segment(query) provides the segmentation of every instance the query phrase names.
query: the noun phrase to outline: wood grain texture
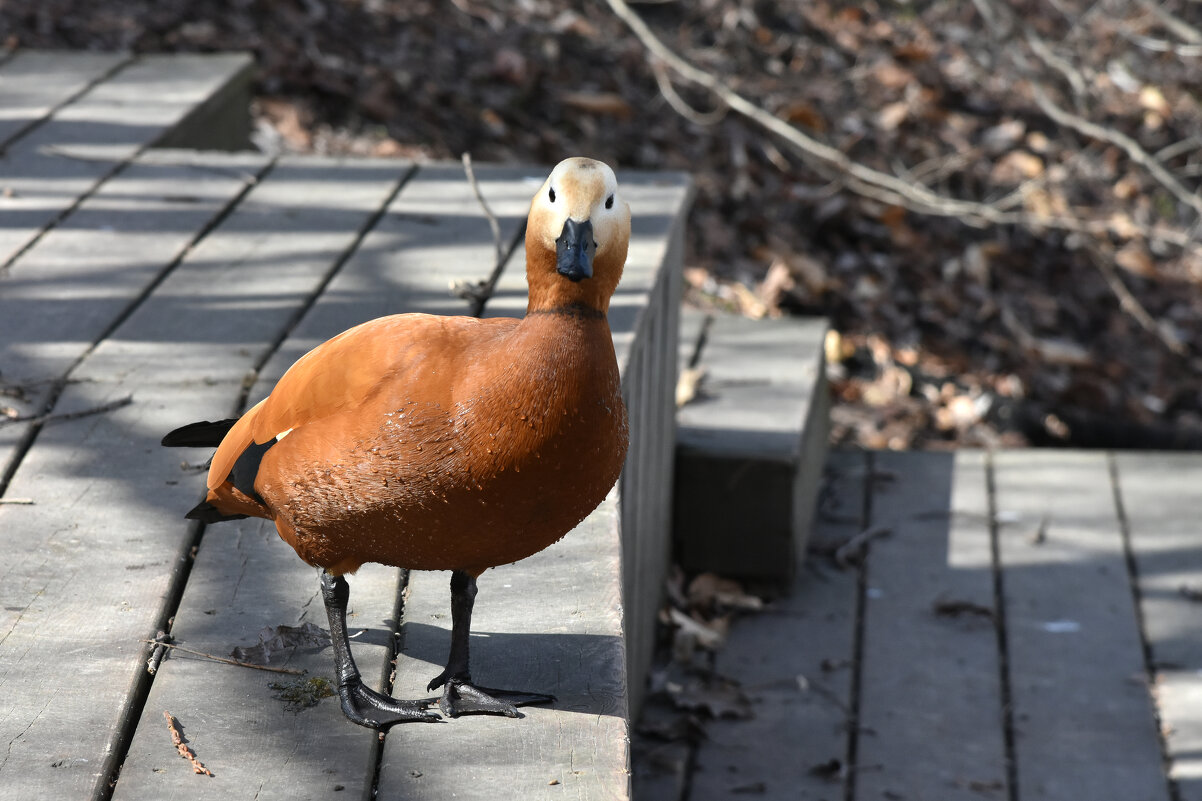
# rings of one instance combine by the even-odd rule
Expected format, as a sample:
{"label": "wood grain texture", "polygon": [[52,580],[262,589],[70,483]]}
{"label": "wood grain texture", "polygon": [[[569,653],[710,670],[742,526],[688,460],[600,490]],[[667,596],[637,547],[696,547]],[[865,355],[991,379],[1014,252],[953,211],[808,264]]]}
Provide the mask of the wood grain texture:
{"label": "wood grain texture", "polygon": [[986,464],[983,452],[961,451],[953,453],[879,453],[874,460],[878,473],[895,475],[894,480],[878,482],[873,492],[871,525],[888,527],[892,534],[871,542],[867,566],[867,598],[865,602],[856,798],[972,798],[1007,799],[999,661],[995,623]]}
{"label": "wood grain texture", "polygon": [[[58,382],[118,319],[137,304],[144,292],[174,264],[202,228],[214,221],[269,162],[255,153],[205,157],[178,151],[156,151],[154,156],[144,156],[104,186],[0,276],[0,376],[8,387],[24,387],[24,397],[6,397],[3,402],[25,416],[42,413]],[[20,444],[31,434],[33,423],[0,425],[0,476],[14,470]]]}
{"label": "wood grain texture", "polygon": [[[623,799],[628,797],[627,714],[621,608],[617,503],[616,493],[559,543],[528,559],[488,571],[480,579],[473,620],[472,651],[473,678],[482,685],[555,694],[557,700],[550,706],[524,708],[525,718],[465,717],[434,725],[394,727],[386,739],[380,778],[379,799],[467,799],[522,798]],[[449,573],[411,573],[394,694],[402,699],[424,696],[426,683],[440,671],[449,647]]]}
{"label": "wood grain texture", "polygon": [[[355,240],[357,230],[388,198],[405,168],[394,164],[326,164],[324,184],[320,161],[281,167],[246,197],[246,202],[192,252],[77,370],[83,382],[69,387],[58,407],[67,412],[132,393],[136,402],[116,412],[47,426],[18,470],[9,489],[37,500],[33,507],[0,507],[11,581],[5,583],[4,606],[18,610],[0,647],[3,697],[12,700],[0,738],[14,743],[1,770],[0,792],[31,798],[28,790],[74,797],[89,791],[97,781],[120,730],[120,719],[144,672],[145,647],[137,641],[161,627],[167,593],[191,535],[181,515],[198,497],[203,477],[179,471],[181,454],[157,446],[161,435],[182,421],[218,416],[232,406],[241,389],[241,377],[266,353],[311,292],[319,288],[334,260]],[[222,281],[232,272],[259,300],[243,307],[246,324],[234,324],[220,313],[226,298],[239,298]],[[330,220],[340,220],[342,227],[321,231]],[[256,259],[256,269],[248,273],[244,265]]]}
{"label": "wood grain texture", "polygon": [[[850,719],[856,615],[857,578],[854,571],[834,569],[828,561],[812,560],[793,582],[791,594],[755,615],[736,621],[715,665],[719,674],[738,680],[750,699],[753,716],[750,720],[718,720],[706,725],[707,738],[699,745],[690,801],[716,801],[744,796],[772,800],[835,801],[844,797],[844,785],[837,768],[829,779],[816,769],[825,764],[846,765]],[[861,453],[832,452],[829,464],[830,495],[818,520],[818,540],[836,542],[855,536],[863,527],[866,458]]]}
{"label": "wood grain texture", "polygon": [[73,53],[69,55],[62,52],[23,50],[14,54],[0,65],[0,152],[6,149],[24,133],[48,116],[52,111],[80,93],[131,58],[127,53]]}
{"label": "wood grain texture", "polygon": [[[1040,451],[999,452],[994,458],[997,514],[1004,522],[998,534],[1009,653],[1019,799],[1167,799],[1152,705],[1145,683],[1140,638],[1106,456],[1100,452]],[[1032,536],[1043,527],[1043,540]]]}
{"label": "wood grain texture", "polygon": [[1195,593],[1202,591],[1202,551],[1199,547],[1198,521],[1202,519],[1202,498],[1198,491],[1202,477],[1202,457],[1196,454],[1120,453],[1115,455],[1119,491],[1129,529],[1129,540],[1135,566],[1145,633],[1156,675],[1155,694],[1161,718],[1171,779],[1176,782],[1179,801],[1202,800],[1202,640],[1198,635],[1202,612]]}
{"label": "wood grain texture", "polygon": [[7,222],[0,230],[0,268],[62,216],[84,195],[183,120],[192,110],[245,70],[246,56],[170,54],[142,56],[128,64],[55,113],[0,154],[0,173],[10,194],[0,197],[0,212]]}

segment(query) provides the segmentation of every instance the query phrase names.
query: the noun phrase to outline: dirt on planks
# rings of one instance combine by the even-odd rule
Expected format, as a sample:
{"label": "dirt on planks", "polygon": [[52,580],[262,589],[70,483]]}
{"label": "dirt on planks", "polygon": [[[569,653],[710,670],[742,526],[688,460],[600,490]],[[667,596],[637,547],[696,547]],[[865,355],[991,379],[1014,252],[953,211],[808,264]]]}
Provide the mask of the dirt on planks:
{"label": "dirt on planks", "polygon": [[850,165],[808,155],[661,65],[603,0],[582,4],[559,0],[118,0],[98,6],[81,0],[7,0],[0,9],[0,42],[12,46],[161,51],[250,50],[257,57],[257,141],[267,149],[435,159],[470,151],[477,161],[550,162],[582,152],[631,168],[689,170],[698,184],[687,255],[689,301],[751,315],[826,314],[836,328],[827,350],[835,391],[834,440],[871,447],[1050,444],[1162,447],[1202,446],[1202,246],[1199,233],[1202,114],[1196,89],[1202,46],[1202,5],[1188,0],[1124,4],[998,0],[959,4],[754,0],[634,3],[630,5],[667,47],[786,125],[864,168],[902,179],[902,197],[849,175]]}

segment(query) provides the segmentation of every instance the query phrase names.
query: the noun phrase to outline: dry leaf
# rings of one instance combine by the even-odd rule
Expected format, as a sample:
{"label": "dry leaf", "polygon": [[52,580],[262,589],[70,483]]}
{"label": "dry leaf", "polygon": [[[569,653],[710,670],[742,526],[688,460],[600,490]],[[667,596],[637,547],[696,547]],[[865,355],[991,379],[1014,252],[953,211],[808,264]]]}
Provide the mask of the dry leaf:
{"label": "dry leaf", "polygon": [[789,104],[779,111],[780,115],[789,122],[817,132],[825,132],[828,128],[826,120],[816,108],[806,101],[796,101]]}
{"label": "dry leaf", "polygon": [[687,595],[690,606],[708,613],[726,610],[759,611],[763,608],[763,601],[758,597],[746,593],[739,582],[707,572],[697,575],[689,585]]}
{"label": "dry leaf", "polygon": [[878,84],[888,89],[895,90],[903,88],[914,82],[915,78],[912,72],[898,65],[893,61],[882,61],[873,66],[872,73],[873,80]]}
{"label": "dry leaf", "polygon": [[1114,260],[1117,265],[1134,274],[1144,277],[1153,277],[1157,274],[1156,265],[1151,255],[1142,241],[1134,238],[1115,253]]}
{"label": "dry leaf", "polygon": [[705,367],[690,367],[682,369],[676,388],[675,396],[676,408],[682,408],[698,396],[700,386],[707,372]]}
{"label": "dry leaf", "polygon": [[886,131],[893,131],[906,119],[909,113],[909,104],[904,101],[899,101],[885,105],[876,116],[876,124],[879,129]]}
{"label": "dry leaf", "polygon": [[1014,150],[1009,152],[998,161],[991,172],[991,179],[999,183],[1009,185],[1017,184],[1024,180],[1035,179],[1044,173],[1044,161],[1037,156],[1024,150]]}
{"label": "dry leaf", "polygon": [[1154,112],[1162,117],[1168,117],[1170,113],[1170,107],[1166,99],[1160,89],[1154,86],[1149,85],[1142,88],[1139,94],[1139,101],[1141,106],[1145,109]]}

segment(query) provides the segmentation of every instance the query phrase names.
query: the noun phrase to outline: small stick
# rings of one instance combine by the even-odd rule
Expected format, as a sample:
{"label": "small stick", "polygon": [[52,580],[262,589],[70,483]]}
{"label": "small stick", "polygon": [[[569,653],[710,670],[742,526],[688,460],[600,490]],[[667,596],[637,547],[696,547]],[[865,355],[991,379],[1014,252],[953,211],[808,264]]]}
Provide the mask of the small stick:
{"label": "small stick", "polygon": [[157,671],[166,653],[165,647],[167,644],[168,635],[165,631],[159,630],[154,641],[155,646],[147,663],[147,670],[150,675],[154,675]]}
{"label": "small stick", "polygon": [[834,556],[836,563],[842,568],[850,567],[855,559],[861,555],[863,550],[871,540],[887,536],[892,533],[892,528],[885,526],[875,526],[865,530],[854,536],[836,550]]}
{"label": "small stick", "polygon": [[36,503],[34,499],[30,498],[0,498],[0,504],[25,505],[33,505]]}
{"label": "small stick", "polygon": [[128,395],[123,398],[91,408],[67,413],[52,413],[37,415],[23,415],[0,420],[0,424],[20,422],[32,422],[36,424],[40,424],[54,420],[70,420],[110,411],[123,407],[132,403],[132,396]]}
{"label": "small stick", "polygon": [[305,675],[306,671],[297,669],[254,664],[231,659],[173,644],[154,640],[142,639],[141,642],[173,649],[219,662],[242,667],[272,672],[296,675]]}
{"label": "small stick", "polygon": [[212,772],[199,761],[195,754],[184,742],[177,726],[178,722],[168,711],[164,711],[164,715],[171,733],[172,741],[180,755],[191,763],[194,773],[213,776]]}
{"label": "small stick", "polygon": [[499,222],[487,203],[480,188],[473,169],[470,152],[463,152],[462,161],[466,176],[475,195],[488,221],[493,237],[496,254],[496,261],[499,265],[504,258],[504,247]]}

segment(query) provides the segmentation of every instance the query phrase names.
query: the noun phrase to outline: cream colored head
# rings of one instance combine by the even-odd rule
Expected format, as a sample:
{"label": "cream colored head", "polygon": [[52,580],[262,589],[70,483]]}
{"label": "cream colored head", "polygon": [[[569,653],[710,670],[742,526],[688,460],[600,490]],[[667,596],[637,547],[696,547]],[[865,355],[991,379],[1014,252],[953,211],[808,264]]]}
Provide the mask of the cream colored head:
{"label": "cream colored head", "polygon": [[[598,295],[603,296],[605,308],[620,278],[630,238],[630,208],[621,196],[615,174],[609,166],[593,159],[575,157],[559,162],[532,200],[526,235],[527,256],[532,305],[537,291],[553,291],[554,295],[581,295],[579,302],[585,302]],[[562,255],[565,238],[587,223],[597,248],[591,253],[591,275],[584,276],[557,269],[557,248]],[[579,291],[573,292],[562,284],[577,285]]]}

